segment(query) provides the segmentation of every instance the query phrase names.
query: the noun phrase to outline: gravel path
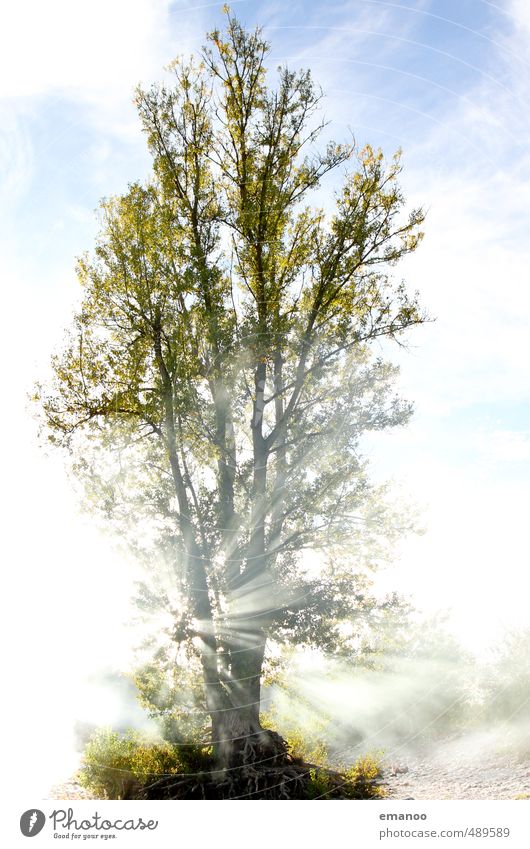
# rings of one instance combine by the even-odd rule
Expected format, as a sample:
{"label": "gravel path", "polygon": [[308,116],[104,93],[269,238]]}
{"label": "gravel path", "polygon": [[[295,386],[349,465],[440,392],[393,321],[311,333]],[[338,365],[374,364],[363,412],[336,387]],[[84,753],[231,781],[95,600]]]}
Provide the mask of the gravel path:
{"label": "gravel path", "polygon": [[445,742],[434,749],[396,756],[383,762],[383,785],[392,799],[494,799],[530,798],[530,757],[527,753],[524,757],[511,753],[488,751],[481,746],[476,747],[470,738]]}
{"label": "gravel path", "polygon": [[78,783],[74,775],[72,778],[51,788],[48,798],[52,800],[68,800],[89,799],[93,799],[97,798]]}

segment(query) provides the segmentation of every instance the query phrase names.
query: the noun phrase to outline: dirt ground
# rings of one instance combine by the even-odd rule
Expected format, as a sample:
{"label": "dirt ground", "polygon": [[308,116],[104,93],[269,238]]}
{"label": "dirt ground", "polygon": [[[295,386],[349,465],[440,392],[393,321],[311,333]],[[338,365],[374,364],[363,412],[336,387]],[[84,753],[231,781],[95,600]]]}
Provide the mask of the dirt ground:
{"label": "dirt ground", "polygon": [[495,750],[488,751],[483,745],[477,746],[468,738],[445,741],[434,748],[412,753],[397,753],[383,760],[383,785],[391,799],[430,799],[437,800],[450,799],[461,800],[530,798],[530,756]]}
{"label": "dirt ground", "polygon": [[78,783],[75,776],[62,783],[60,783],[52,787],[47,797],[52,800],[67,800],[90,799],[96,798]]}
{"label": "dirt ground", "polygon": [[[413,751],[393,750],[382,758],[382,785],[390,799],[444,800],[501,799],[530,798],[530,750],[524,754],[502,749],[497,740],[494,745],[489,738],[469,735],[465,737],[448,739],[436,745]],[[55,785],[50,791],[48,799],[70,800],[95,798],[77,782],[74,775],[66,781]]]}

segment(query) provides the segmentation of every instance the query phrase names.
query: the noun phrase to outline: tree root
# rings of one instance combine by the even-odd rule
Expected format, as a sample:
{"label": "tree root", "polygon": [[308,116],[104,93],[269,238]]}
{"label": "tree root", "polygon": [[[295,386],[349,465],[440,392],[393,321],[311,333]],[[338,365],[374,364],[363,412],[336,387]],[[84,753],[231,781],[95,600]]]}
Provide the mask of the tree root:
{"label": "tree root", "polygon": [[255,767],[250,765],[237,769],[213,771],[195,776],[179,777],[178,781],[169,776],[155,783],[140,789],[136,798],[145,799],[292,799],[307,798],[306,786],[311,768],[306,769],[301,765],[291,765],[287,764],[283,767]]}
{"label": "tree root", "polygon": [[346,778],[342,773],[293,757],[289,752],[285,743],[280,736],[268,731],[247,737],[240,750],[240,762],[238,766],[214,769],[196,774],[167,776],[138,789],[135,798],[147,800],[162,799],[267,799],[271,800],[290,799],[319,799],[374,798],[374,790],[361,782],[357,788],[352,788],[351,778]]}

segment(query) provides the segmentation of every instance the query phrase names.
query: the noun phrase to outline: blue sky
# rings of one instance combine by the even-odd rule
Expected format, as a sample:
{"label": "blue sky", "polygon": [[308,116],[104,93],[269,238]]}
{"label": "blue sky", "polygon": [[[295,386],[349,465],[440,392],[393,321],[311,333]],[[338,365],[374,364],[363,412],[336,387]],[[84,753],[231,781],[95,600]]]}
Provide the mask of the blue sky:
{"label": "blue sky", "polygon": [[[383,584],[409,592],[426,610],[450,609],[454,628],[468,646],[481,650],[509,624],[525,622],[528,575],[527,506],[530,500],[530,360],[528,349],[530,310],[530,5],[524,0],[437,0],[313,2],[239,2],[231,4],[245,24],[261,23],[273,45],[270,65],[310,66],[327,95],[323,109],[332,123],[330,134],[340,141],[352,129],[360,145],[369,140],[391,154],[400,145],[404,151],[403,185],[410,204],[428,207],[425,242],[398,272],[421,292],[423,303],[436,321],[411,336],[409,350],[391,352],[402,368],[401,391],[415,403],[416,415],[407,430],[366,440],[376,478],[394,477],[402,493],[421,508],[426,534],[403,543],[400,562],[382,575]],[[52,0],[27,2],[3,6],[0,36],[0,272],[3,284],[2,356],[6,413],[2,418],[3,471],[8,486],[6,556],[12,565],[19,607],[29,612],[43,635],[39,657],[76,658],[88,666],[112,645],[124,652],[128,639],[112,625],[128,580],[127,566],[76,511],[66,477],[56,460],[41,457],[25,397],[61,336],[76,298],[74,257],[91,246],[96,229],[94,211],[101,196],[123,191],[128,182],[147,175],[149,161],[132,102],[134,85],[164,78],[163,67],[177,54],[198,50],[205,31],[222,22],[221,4],[148,0]],[[35,642],[19,615],[21,656],[34,656]],[[97,608],[101,633],[89,639],[90,617]]]}

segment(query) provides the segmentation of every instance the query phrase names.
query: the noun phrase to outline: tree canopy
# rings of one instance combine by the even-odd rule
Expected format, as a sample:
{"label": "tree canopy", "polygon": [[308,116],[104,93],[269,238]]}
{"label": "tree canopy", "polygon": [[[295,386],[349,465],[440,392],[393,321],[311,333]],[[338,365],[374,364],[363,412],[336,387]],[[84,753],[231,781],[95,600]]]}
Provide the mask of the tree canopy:
{"label": "tree canopy", "polygon": [[[358,574],[362,540],[378,537],[381,507],[358,448],[363,433],[404,424],[411,408],[393,395],[394,367],[373,354],[374,340],[395,339],[425,319],[415,298],[392,275],[392,266],[418,246],[424,214],[420,208],[407,212],[398,182],[401,166],[399,151],[390,161],[369,146],[359,151],[353,143],[319,145],[326,124],[320,119],[321,94],[308,72],[281,67],[271,83],[264,66],[270,48],[259,29],[248,33],[229,12],[226,31],[211,32],[199,60],[172,64],[173,83],[136,91],[136,103],[153,162],[150,178],[101,203],[101,229],[94,252],[79,259],[82,303],[63,349],[53,360],[54,380],[39,392],[51,440],[70,447],[78,474],[91,482],[93,497],[109,516],[129,519],[129,535],[143,551],[167,564],[176,640],[186,639],[200,658],[214,741],[226,763],[235,763],[259,733],[260,678],[267,639],[325,644],[339,621],[352,617],[361,593]],[[304,550],[330,552],[346,540],[360,543],[353,561],[309,566]],[[322,209],[310,203],[329,172],[336,172],[338,188]]]}

